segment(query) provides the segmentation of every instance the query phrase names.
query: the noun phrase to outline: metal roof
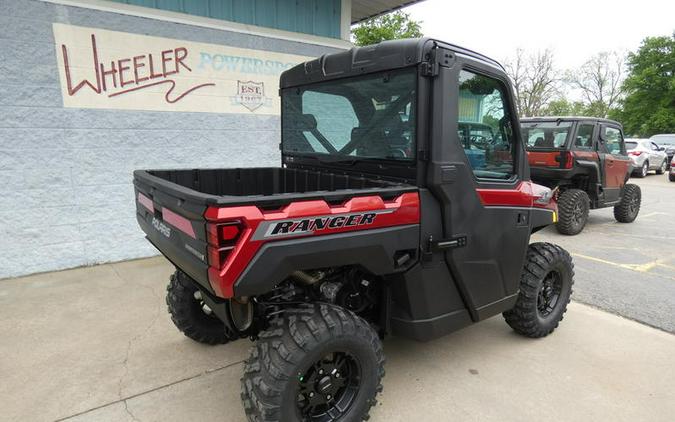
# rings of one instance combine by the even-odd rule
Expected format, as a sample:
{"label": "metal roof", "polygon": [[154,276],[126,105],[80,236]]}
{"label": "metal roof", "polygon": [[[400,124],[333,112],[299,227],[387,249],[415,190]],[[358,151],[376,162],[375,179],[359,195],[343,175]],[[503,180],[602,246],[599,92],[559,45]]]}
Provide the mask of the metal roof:
{"label": "metal roof", "polygon": [[351,9],[351,24],[355,24],[364,20],[396,10],[406,6],[421,2],[422,0],[402,0],[397,1],[393,0],[352,0]]}

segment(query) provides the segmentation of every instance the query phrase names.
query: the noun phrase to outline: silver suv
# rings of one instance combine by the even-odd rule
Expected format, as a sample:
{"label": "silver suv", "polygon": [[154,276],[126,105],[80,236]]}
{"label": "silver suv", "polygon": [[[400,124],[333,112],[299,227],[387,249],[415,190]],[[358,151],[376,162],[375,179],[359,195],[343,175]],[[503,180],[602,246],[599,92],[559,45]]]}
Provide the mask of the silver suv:
{"label": "silver suv", "polygon": [[668,157],[668,162],[669,164],[675,155],[675,134],[658,134],[652,136],[649,140],[655,143],[661,147],[665,148],[665,151]]}
{"label": "silver suv", "polygon": [[626,139],[625,144],[628,154],[632,161],[634,174],[639,177],[645,177],[650,170],[655,170],[657,174],[662,174],[667,170],[669,162],[664,148],[659,146],[649,139]]}

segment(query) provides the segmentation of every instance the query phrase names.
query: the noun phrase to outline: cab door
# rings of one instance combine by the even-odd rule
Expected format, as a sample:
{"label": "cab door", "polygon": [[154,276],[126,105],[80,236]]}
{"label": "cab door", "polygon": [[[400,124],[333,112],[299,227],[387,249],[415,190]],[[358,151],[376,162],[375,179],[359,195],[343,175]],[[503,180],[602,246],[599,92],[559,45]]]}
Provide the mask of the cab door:
{"label": "cab door", "polygon": [[605,204],[620,200],[621,190],[627,179],[631,163],[626,151],[622,131],[620,127],[607,124],[601,124],[600,129],[598,148],[598,153],[601,163]]}
{"label": "cab door", "polygon": [[453,62],[450,67],[441,66],[431,89],[432,99],[430,144],[431,160],[428,169],[428,185],[441,209],[440,216],[444,238],[433,242],[444,256],[445,262],[473,320],[477,321],[513,307],[518,293],[520,276],[530,236],[530,209],[532,202],[525,152],[520,139],[520,129],[513,105],[514,101],[508,80],[489,65],[466,60],[459,54],[453,57]]}

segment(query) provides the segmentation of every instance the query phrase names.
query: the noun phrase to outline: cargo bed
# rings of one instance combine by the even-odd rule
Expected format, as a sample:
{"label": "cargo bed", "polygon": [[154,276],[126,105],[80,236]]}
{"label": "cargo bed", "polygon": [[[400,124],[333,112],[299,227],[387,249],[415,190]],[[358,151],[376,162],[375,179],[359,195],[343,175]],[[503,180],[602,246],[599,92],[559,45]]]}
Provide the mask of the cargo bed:
{"label": "cargo bed", "polygon": [[147,238],[157,249],[178,267],[212,293],[221,294],[213,291],[209,278],[209,265],[216,261],[209,256],[209,240],[208,229],[218,217],[207,218],[207,210],[227,208],[229,213],[244,209],[259,212],[272,212],[292,203],[315,200],[325,201],[329,206],[338,206],[355,197],[379,197],[384,201],[392,200],[408,192],[417,192],[415,186],[374,178],[306,169],[272,168],[234,168],[226,169],[146,170],[134,171],[134,182],[136,197],[137,219]]}
{"label": "cargo bed", "polygon": [[253,204],[264,206],[282,205],[289,200],[325,199],[329,202],[336,202],[354,195],[371,194],[375,191],[385,197],[416,190],[415,186],[373,178],[315,170],[270,167],[264,168],[195,169],[175,170],[138,170],[134,172],[135,181],[185,200],[200,202],[206,205],[220,205]]}

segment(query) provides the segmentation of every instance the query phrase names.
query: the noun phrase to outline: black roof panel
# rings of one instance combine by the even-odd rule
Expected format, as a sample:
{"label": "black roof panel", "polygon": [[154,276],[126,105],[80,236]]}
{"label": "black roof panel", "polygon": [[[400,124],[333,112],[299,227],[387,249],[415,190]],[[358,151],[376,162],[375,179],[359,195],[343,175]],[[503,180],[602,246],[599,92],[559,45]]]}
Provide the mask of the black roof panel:
{"label": "black roof panel", "polygon": [[406,67],[418,64],[424,60],[427,53],[435,46],[439,46],[484,63],[503,71],[503,67],[496,61],[486,56],[458,46],[429,38],[419,38],[415,39],[409,39],[385,41],[377,44],[361,47],[355,47],[346,51],[323,55],[318,58],[297,65],[281,74],[280,81],[280,89],[326,80]]}

